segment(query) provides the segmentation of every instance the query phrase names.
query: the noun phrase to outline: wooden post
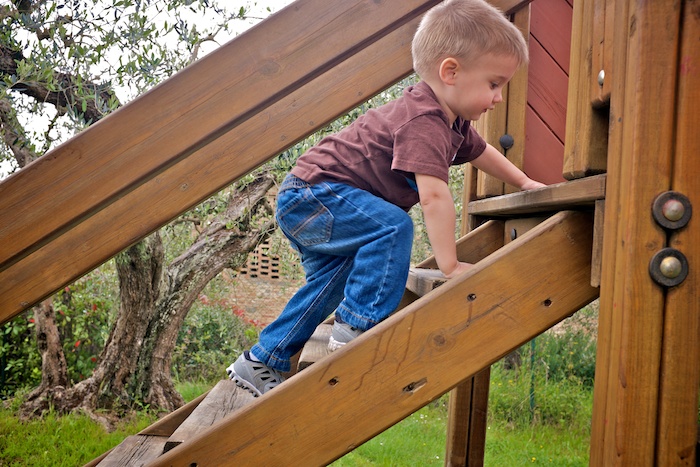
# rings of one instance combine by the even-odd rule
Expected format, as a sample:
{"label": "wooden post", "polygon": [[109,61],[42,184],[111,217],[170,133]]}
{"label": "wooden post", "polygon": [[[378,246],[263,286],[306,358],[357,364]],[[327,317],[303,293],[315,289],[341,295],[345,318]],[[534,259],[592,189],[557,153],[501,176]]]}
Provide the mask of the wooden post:
{"label": "wooden post", "polygon": [[700,124],[700,60],[700,15],[691,13],[691,5],[697,2],[685,1],[681,29],[682,33],[679,62],[677,69],[679,78],[676,116],[675,143],[671,189],[687,196],[696,209],[694,217],[686,227],[670,230],[667,245],[680,251],[688,258],[689,274],[683,283],[668,290],[663,311],[664,321],[658,418],[656,465],[697,465],[695,448],[697,437],[698,390],[700,385],[700,286],[698,271],[700,264],[700,229],[697,217],[700,213],[700,165],[697,158],[700,153],[700,140],[696,132]]}
{"label": "wooden post", "polygon": [[[594,4],[590,1],[575,1],[573,13],[571,54],[566,123],[566,143],[564,157],[563,177],[569,180],[604,172],[606,168],[606,153],[608,120],[606,112],[594,109],[592,105],[592,82],[597,81],[597,71],[592,70],[592,42],[594,14]],[[606,79],[611,79],[609,71]]]}
{"label": "wooden post", "polygon": [[[677,327],[682,323],[697,326],[697,297],[691,298],[693,280],[672,290],[657,285],[650,276],[650,261],[655,254],[668,244],[667,233],[653,219],[651,209],[656,196],[672,188],[674,173],[674,143],[679,134],[673,126],[678,116],[688,117],[692,110],[677,112],[678,97],[679,45],[681,10],[679,3],[669,0],[649,2],[620,2],[615,9],[616,35],[626,47],[616,47],[611,99],[611,125],[601,292],[601,311],[591,447],[591,465],[654,465],[658,454],[665,450],[665,436],[680,441],[679,423],[668,418],[679,413],[665,396],[686,389],[694,399],[692,417],[697,415],[697,343],[690,345],[695,352],[678,354],[677,343],[690,341]],[[665,366],[682,357],[696,363],[689,365],[694,376],[681,375],[678,367],[668,375]],[[668,410],[665,418],[668,422],[663,427],[658,418],[664,407]],[[679,465],[688,460],[677,452],[674,465]],[[675,238],[689,240],[691,235],[681,233]],[[685,303],[670,298],[684,296]],[[672,339],[664,344],[664,332]],[[697,188],[697,181],[685,185]],[[688,87],[685,92],[698,94]],[[687,175],[677,174],[683,181]],[[697,41],[697,27],[693,41]]]}

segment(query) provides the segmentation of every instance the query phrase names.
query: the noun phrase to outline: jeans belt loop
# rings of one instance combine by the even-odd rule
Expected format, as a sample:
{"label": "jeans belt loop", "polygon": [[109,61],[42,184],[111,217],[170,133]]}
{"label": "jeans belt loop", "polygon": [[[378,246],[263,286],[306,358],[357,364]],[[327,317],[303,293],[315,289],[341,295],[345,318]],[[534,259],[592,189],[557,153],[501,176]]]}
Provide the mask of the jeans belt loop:
{"label": "jeans belt loop", "polygon": [[309,183],[291,174],[288,174],[283,181],[280,187],[279,191],[280,193],[286,190],[298,188],[304,188],[310,186]]}

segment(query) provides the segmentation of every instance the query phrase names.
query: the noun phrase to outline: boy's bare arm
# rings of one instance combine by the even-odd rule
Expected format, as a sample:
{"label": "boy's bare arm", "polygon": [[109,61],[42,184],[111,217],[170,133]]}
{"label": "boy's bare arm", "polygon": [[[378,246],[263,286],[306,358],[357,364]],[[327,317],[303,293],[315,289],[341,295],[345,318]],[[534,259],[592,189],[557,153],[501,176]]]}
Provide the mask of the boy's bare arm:
{"label": "boy's bare arm", "polygon": [[507,158],[491,145],[487,144],[486,148],[482,154],[471,162],[473,166],[482,171],[497,178],[502,181],[508,184],[519,188],[522,190],[527,190],[544,187],[545,185],[530,178],[507,159]]}
{"label": "boy's bare arm", "polygon": [[472,265],[457,261],[455,234],[456,218],[453,198],[448,186],[443,180],[433,176],[416,174],[416,180],[427,231],[434,255],[439,268],[446,277],[451,278],[467,270]]}

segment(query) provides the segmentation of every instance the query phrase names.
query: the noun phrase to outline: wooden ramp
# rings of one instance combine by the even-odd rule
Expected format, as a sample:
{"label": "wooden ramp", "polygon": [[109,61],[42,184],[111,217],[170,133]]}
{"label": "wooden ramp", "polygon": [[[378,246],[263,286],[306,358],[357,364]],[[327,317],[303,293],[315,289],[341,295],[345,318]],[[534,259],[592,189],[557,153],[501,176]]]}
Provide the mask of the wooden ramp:
{"label": "wooden ramp", "polygon": [[[579,309],[597,297],[598,289],[590,285],[593,221],[590,213],[567,211],[554,215],[521,237],[487,256],[465,275],[451,280],[409,304],[387,320],[334,353],[310,366],[261,398],[246,400],[225,381],[199,404],[208,420],[200,420],[200,411],[190,408],[180,409],[193,414],[186,419],[196,428],[187,428],[184,417],[173,414],[174,422],[158,422],[167,429],[148,429],[121,447],[134,458],[134,451],[145,452],[147,443],[152,442],[164,448],[168,438],[177,446],[148,462],[144,458],[133,464],[121,458],[120,465],[186,466],[227,465],[272,465],[299,466],[326,465],[407,416]],[[488,225],[469,234],[461,245],[472,243],[478,248],[497,241],[493,234],[504,235],[500,220],[495,229]],[[232,414],[224,418],[218,416],[226,409],[211,411],[218,404],[231,407]],[[101,465],[114,465],[106,456]],[[246,406],[238,409],[238,401]]]}

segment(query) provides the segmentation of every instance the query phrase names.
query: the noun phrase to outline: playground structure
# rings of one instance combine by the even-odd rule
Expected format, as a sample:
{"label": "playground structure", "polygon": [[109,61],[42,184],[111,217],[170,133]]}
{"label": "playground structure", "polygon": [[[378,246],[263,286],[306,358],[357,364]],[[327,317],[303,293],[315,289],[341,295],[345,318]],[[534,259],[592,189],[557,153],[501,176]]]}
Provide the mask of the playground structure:
{"label": "playground structure", "polygon": [[[412,275],[400,311],[335,354],[319,359],[263,398],[227,402],[237,410],[213,424],[191,431],[148,465],[325,465],[446,392],[451,391],[446,465],[483,464],[489,365],[600,296],[590,466],[696,465],[698,401],[700,382],[700,304],[696,266],[700,261],[700,233],[691,207],[700,190],[700,143],[693,133],[700,122],[700,8],[693,0],[492,0],[529,36],[532,61],[509,84],[507,101],[476,123],[483,136],[529,173],[559,160],[562,174],[540,173],[550,187],[520,194],[468,168],[464,196],[470,214],[458,247],[461,260],[477,263],[471,272],[434,288],[433,279]],[[335,118],[411,72],[410,41],[420,16],[439,1],[299,0],[0,183],[0,323],[28,308]],[[163,447],[190,415],[227,391],[225,384],[143,431],[140,437]],[[536,28],[560,32],[567,10],[571,27],[565,39],[537,37]],[[565,100],[552,68],[548,57],[568,73]],[[428,258],[419,268],[435,267]]]}

